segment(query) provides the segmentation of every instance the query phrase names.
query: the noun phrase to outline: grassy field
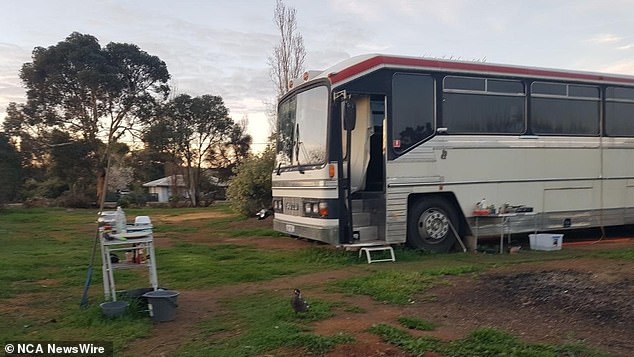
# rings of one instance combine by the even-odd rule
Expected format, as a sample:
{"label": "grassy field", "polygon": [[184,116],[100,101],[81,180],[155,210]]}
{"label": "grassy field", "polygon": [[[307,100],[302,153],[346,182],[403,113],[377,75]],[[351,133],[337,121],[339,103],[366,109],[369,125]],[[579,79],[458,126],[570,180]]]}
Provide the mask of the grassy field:
{"label": "grassy field", "polygon": [[[202,209],[127,209],[128,218],[140,214],[165,217],[165,223],[155,225],[155,236],[170,244],[156,247],[160,285],[176,290],[205,289],[268,281],[282,277],[300,276],[311,273],[342,270],[355,272],[349,276],[320,283],[325,290],[337,294],[364,295],[386,304],[407,304],[424,295],[425,289],[443,283],[446,276],[477,274],[493,267],[524,262],[567,259],[587,255],[613,259],[634,260],[633,249],[610,252],[563,251],[548,253],[530,252],[520,255],[431,255],[397,248],[398,263],[367,265],[356,254],[310,244],[298,249],[271,249],[242,242],[259,237],[289,241],[269,228],[249,227],[247,218],[232,214],[225,205]],[[103,299],[101,263],[97,258],[88,308],[80,310],[79,305],[96,227],[95,210],[39,209],[5,209],[0,211],[0,311],[0,343],[18,340],[114,340],[116,354],[132,354],[125,349],[134,341],[152,336],[155,327],[143,313],[132,313],[117,319],[103,319],[99,306]],[[277,351],[303,351],[298,353],[324,354],[337,344],[353,343],[355,337],[345,334],[320,335],[313,333],[313,324],[344,312],[364,314],[366,309],[322,298],[313,299],[311,313],[299,318],[288,309],[288,292],[274,290],[251,292],[220,301],[223,313],[196,324],[190,335],[200,337],[187,340],[176,349],[175,355],[202,356],[255,356]],[[496,355],[477,352],[494,339],[496,348],[507,348],[521,352],[513,355],[558,355],[583,351],[582,355],[594,355],[581,346],[527,345],[503,331],[483,330],[449,344],[437,340],[412,337],[405,329],[434,330],[434,323],[403,316],[399,321],[402,326],[378,324],[369,331],[389,343],[414,354],[427,350],[447,355]],[[133,287],[147,287],[147,278],[135,271],[117,272],[117,285]],[[219,217],[178,221],[168,218],[213,211]]]}

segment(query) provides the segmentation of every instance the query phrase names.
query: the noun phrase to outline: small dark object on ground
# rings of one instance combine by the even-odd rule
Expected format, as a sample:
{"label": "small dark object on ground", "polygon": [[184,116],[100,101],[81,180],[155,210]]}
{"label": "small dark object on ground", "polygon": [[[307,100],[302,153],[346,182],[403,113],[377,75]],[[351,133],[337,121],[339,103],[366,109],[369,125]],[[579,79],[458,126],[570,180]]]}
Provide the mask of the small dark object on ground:
{"label": "small dark object on ground", "polygon": [[258,220],[262,220],[273,214],[273,211],[270,209],[261,209],[257,214],[256,212],[256,216]]}
{"label": "small dark object on ground", "polygon": [[294,289],[293,296],[291,300],[291,305],[296,314],[300,312],[303,313],[308,311],[310,307],[306,302],[301,296],[301,291],[298,289]]}

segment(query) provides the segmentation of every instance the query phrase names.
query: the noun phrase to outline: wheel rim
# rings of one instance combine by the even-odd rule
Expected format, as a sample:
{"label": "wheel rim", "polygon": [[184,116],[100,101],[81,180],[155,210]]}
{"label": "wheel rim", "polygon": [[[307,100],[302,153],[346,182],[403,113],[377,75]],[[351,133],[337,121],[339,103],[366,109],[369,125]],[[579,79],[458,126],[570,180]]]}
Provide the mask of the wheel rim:
{"label": "wheel rim", "polygon": [[433,208],[431,208],[422,213],[417,224],[420,237],[425,241],[429,243],[438,243],[442,241],[446,238],[450,228],[449,219],[444,212]]}

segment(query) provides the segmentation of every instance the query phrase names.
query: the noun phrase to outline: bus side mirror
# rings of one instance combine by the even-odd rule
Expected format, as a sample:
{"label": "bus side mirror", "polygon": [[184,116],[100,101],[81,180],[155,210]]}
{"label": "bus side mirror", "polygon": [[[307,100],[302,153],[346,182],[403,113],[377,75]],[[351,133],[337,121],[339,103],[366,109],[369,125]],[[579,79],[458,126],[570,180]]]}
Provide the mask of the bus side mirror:
{"label": "bus side mirror", "polygon": [[355,129],[356,123],[356,106],[352,100],[345,100],[343,103],[344,108],[343,109],[343,122],[344,130],[351,131]]}

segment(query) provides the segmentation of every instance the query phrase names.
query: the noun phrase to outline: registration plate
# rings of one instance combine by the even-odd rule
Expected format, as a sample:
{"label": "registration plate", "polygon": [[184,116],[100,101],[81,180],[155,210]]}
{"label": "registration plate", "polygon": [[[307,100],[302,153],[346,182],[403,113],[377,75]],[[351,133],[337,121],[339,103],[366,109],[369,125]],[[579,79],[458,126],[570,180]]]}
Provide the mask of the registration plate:
{"label": "registration plate", "polygon": [[291,233],[295,233],[295,226],[290,224],[286,224],[285,228],[286,232]]}

